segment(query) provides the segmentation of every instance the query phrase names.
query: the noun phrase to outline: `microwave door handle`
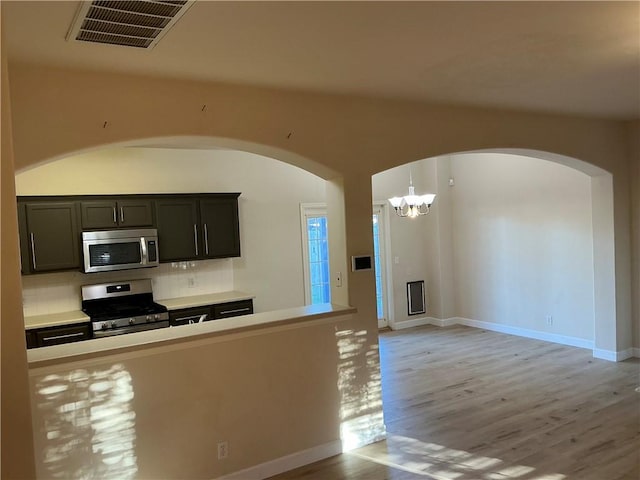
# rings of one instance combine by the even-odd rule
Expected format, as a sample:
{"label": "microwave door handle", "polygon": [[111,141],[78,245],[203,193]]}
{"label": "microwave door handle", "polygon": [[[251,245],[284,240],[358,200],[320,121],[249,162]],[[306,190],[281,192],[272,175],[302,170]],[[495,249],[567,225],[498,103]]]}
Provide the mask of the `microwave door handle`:
{"label": "microwave door handle", "polygon": [[141,254],[141,264],[144,265],[148,263],[148,255],[146,239],[142,236],[140,240]]}
{"label": "microwave door handle", "polygon": [[209,255],[209,248],[208,235],[208,231],[207,224],[205,223],[203,224],[204,230],[205,248],[205,254],[208,255]]}
{"label": "microwave door handle", "polygon": [[195,251],[195,255],[197,256],[199,255],[198,246],[198,235],[197,224],[194,224],[194,239]]}

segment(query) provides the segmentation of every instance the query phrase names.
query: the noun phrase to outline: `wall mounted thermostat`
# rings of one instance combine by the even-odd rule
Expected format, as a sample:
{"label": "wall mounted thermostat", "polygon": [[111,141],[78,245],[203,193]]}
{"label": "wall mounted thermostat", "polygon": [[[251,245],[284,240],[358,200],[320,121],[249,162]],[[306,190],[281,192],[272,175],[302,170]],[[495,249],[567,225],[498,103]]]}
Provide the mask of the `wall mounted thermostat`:
{"label": "wall mounted thermostat", "polygon": [[351,260],[352,266],[352,271],[372,270],[373,264],[372,256],[368,255],[363,256],[352,256]]}

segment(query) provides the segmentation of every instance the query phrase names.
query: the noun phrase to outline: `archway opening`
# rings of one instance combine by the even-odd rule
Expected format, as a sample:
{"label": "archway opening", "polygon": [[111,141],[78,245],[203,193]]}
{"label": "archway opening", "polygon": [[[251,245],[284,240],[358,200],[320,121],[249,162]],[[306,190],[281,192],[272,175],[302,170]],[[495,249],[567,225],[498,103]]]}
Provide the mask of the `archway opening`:
{"label": "archway opening", "polygon": [[88,195],[219,192],[242,192],[239,201],[242,256],[238,258],[166,264],[152,270],[112,272],[88,277],[78,272],[65,272],[23,277],[24,312],[26,316],[60,312],[79,309],[78,288],[84,283],[151,276],[153,281],[154,297],[158,299],[234,290],[246,291],[254,295],[255,312],[276,310],[304,305],[300,204],[326,201],[326,180],[318,175],[332,176],[333,172],[315,162],[291,153],[237,141],[197,137],[173,137],[160,139],[152,139],[97,149],[48,161],[15,174],[17,195]]}
{"label": "archway opening", "polygon": [[[404,192],[411,170],[418,193],[432,192],[438,195],[429,215],[419,219],[401,219],[390,213],[389,282],[392,286],[389,291],[392,329],[427,323],[448,324],[465,322],[477,326],[501,328],[505,331],[593,349],[595,356],[616,361],[615,285],[614,274],[612,177],[608,172],[581,161],[544,152],[511,149],[460,153],[423,160],[373,175],[373,197],[378,201]],[[406,283],[413,280],[425,280],[428,309],[424,316],[408,316],[406,308]]]}

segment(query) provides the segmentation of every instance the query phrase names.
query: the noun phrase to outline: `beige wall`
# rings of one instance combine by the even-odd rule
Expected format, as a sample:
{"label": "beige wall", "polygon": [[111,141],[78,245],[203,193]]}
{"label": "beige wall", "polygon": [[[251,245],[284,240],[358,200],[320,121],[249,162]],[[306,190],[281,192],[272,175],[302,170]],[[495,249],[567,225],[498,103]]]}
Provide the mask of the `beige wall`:
{"label": "beige wall", "polygon": [[[234,86],[11,65],[10,69],[16,168],[21,169],[46,161],[115,143],[143,143],[146,138],[179,137],[189,141],[228,141],[232,148],[249,144],[251,151],[295,163],[333,182],[327,192],[330,215],[337,204],[343,203],[344,222],[329,223],[337,226],[344,225],[344,247],[332,259],[331,267],[345,270],[348,256],[372,251],[370,214],[371,204],[371,174],[408,162],[454,152],[491,148],[523,148],[556,153],[590,162],[612,173],[614,193],[616,307],[616,333],[603,341],[601,348],[615,351],[631,348],[630,191],[626,127],[618,122],[482,109],[450,107],[398,101],[286,92],[274,90]],[[373,273],[361,274],[346,276],[343,297],[359,310],[352,324],[353,330],[363,332],[360,338],[366,350],[377,345]],[[353,378],[354,385],[365,385],[378,369],[378,364],[359,357],[354,360],[358,372]],[[19,330],[20,316],[8,319],[3,316],[2,332]],[[20,353],[10,359],[19,372],[24,364]],[[16,292],[8,291],[8,301],[19,305],[20,299]],[[10,275],[17,276],[17,264],[6,266]],[[3,435],[17,433],[3,423]],[[15,235],[15,229],[3,230],[3,235]],[[335,227],[333,235],[341,235]]]}
{"label": "beige wall", "polygon": [[[46,164],[15,175],[18,195],[107,194],[130,193],[227,192],[241,192],[239,203],[242,257],[238,258],[200,262],[188,270],[173,269],[167,264],[158,268],[141,271],[86,275],[79,273],[41,275],[24,277],[28,312],[46,301],[51,308],[52,302],[78,308],[78,285],[141,277],[154,279],[154,296],[159,299],[236,289],[255,295],[254,308],[258,312],[304,305],[300,209],[300,203],[325,201],[325,181],[301,169],[270,158],[245,152],[224,150],[190,150],[174,148],[119,148],[83,154]],[[190,278],[196,284],[191,288],[187,287]]]}
{"label": "beige wall", "polygon": [[1,295],[0,318],[1,323],[0,342],[0,351],[1,431],[0,444],[1,448],[0,477],[4,479],[34,478],[33,455],[33,440],[30,427],[31,417],[29,406],[29,390],[27,380],[26,349],[20,294],[21,289],[17,229],[17,208],[15,198],[13,150],[11,122],[11,112],[5,46],[2,41],[1,118],[1,149],[0,190],[1,206],[0,279]]}
{"label": "beige wall", "polygon": [[[508,325],[526,329],[589,340],[594,340],[594,301],[593,242],[591,200],[591,179],[587,175],[567,167],[542,160],[512,155],[480,153],[452,156],[451,174],[455,181],[453,192],[453,224],[456,303],[459,317]],[[553,325],[547,325],[546,315],[552,315]]]}
{"label": "beige wall", "polygon": [[630,154],[630,161],[632,182],[631,193],[632,208],[631,213],[631,221],[633,229],[632,240],[632,267],[633,277],[632,286],[634,338],[634,344],[636,348],[640,350],[640,120],[633,122],[629,122],[628,127]]}
{"label": "beige wall", "polygon": [[[37,478],[163,479],[211,479],[320,445],[339,443],[341,422],[360,416],[347,408],[354,393],[346,379],[354,374],[353,359],[366,356],[346,316],[304,324],[187,341],[184,345],[157,347],[80,362],[65,362],[30,370]],[[228,441],[228,459],[217,459],[217,443]]]}

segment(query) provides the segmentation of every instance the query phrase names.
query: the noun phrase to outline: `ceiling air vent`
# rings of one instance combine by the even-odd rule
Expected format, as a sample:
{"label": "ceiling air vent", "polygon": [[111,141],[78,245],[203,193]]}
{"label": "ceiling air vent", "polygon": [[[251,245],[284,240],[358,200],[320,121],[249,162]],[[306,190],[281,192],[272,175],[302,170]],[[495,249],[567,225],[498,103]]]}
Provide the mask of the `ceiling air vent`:
{"label": "ceiling air vent", "polygon": [[95,0],[91,2],[82,1],[66,40],[72,40],[142,48],[153,48],[162,37],[192,5],[195,0]]}

